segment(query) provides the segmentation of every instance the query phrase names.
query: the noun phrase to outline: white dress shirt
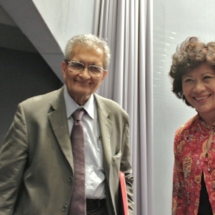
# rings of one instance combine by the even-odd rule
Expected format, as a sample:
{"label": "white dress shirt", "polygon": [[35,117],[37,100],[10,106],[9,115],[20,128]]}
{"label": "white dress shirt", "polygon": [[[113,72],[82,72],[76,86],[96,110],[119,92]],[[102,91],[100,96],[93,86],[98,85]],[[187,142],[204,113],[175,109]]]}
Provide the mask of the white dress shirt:
{"label": "white dress shirt", "polygon": [[72,129],[73,123],[72,113],[79,108],[84,108],[86,112],[84,115],[82,120],[84,132],[85,154],[85,160],[86,184],[86,198],[91,199],[101,199],[105,198],[105,187],[104,182],[105,178],[103,164],[103,160],[102,145],[100,135],[100,130],[97,111],[97,107],[93,94],[84,105],[85,106],[80,106],[72,99],[68,93],[66,86],[64,86],[64,95],[67,115],[68,123],[70,134]]}

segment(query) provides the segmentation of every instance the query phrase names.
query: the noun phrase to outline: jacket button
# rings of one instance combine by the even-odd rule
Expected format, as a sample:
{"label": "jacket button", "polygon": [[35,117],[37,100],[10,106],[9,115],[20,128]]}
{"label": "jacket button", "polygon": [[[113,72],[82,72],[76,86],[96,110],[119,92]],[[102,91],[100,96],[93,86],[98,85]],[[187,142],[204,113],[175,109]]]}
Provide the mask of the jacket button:
{"label": "jacket button", "polygon": [[65,212],[66,212],[68,207],[69,206],[65,205],[62,207],[62,211]]}
{"label": "jacket button", "polygon": [[68,181],[70,184],[73,180],[73,177],[71,175],[68,179]]}

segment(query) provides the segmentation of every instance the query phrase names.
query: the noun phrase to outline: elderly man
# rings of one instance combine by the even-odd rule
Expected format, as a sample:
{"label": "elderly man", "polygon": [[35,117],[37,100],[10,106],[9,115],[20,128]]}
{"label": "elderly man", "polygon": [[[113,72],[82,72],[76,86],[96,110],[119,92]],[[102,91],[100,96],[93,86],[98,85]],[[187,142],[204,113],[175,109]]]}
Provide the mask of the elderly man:
{"label": "elderly man", "polygon": [[76,36],[68,41],[65,51],[65,59],[62,63],[62,69],[65,85],[60,89],[44,95],[31,98],[19,104],[13,121],[0,151],[0,215],[58,215],[62,214],[75,215],[115,215],[119,214],[119,171],[124,172],[125,176],[128,196],[129,214],[133,214],[133,193],[132,189],[133,179],[131,171],[128,135],[129,128],[128,115],[117,103],[99,96],[95,92],[106,76],[110,55],[109,48],[104,40],[90,34]]}

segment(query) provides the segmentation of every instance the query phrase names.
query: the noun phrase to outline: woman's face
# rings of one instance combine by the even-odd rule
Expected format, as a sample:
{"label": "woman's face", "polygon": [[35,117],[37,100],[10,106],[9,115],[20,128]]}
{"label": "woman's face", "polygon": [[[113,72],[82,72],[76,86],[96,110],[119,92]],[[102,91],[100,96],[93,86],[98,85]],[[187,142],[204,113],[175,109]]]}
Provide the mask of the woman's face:
{"label": "woman's face", "polygon": [[215,72],[214,68],[206,63],[204,63],[199,66],[198,67],[191,70],[184,75],[183,74],[182,81],[182,87],[183,93],[186,99],[196,110],[205,121],[209,122],[213,122],[215,119]]}

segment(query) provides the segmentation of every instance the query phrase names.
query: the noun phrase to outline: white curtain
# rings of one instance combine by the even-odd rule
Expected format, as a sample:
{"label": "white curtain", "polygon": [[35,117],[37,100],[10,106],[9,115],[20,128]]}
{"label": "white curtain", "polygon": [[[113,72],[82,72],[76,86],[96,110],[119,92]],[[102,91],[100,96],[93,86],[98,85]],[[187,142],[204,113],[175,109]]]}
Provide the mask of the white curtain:
{"label": "white curtain", "polygon": [[152,3],[148,0],[101,0],[96,2],[94,33],[106,39],[111,49],[111,61],[108,75],[101,86],[98,92],[101,95],[116,101],[129,113],[130,121],[130,138],[132,158],[131,162],[133,167],[134,187],[135,215],[153,215],[153,173],[152,169],[153,163],[152,153],[153,151],[152,147],[153,139],[152,134],[153,120],[152,116],[153,110],[152,91],[153,87],[152,58]]}

